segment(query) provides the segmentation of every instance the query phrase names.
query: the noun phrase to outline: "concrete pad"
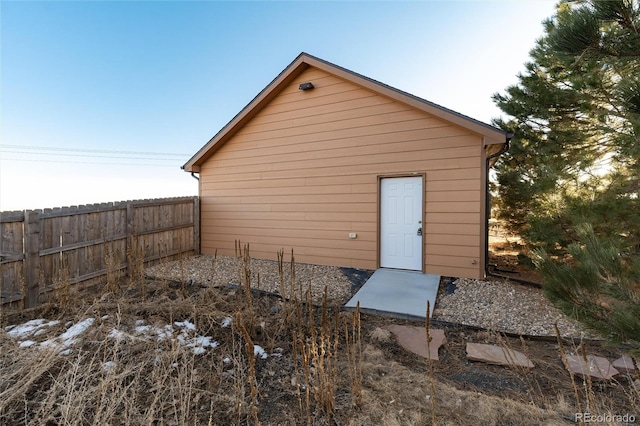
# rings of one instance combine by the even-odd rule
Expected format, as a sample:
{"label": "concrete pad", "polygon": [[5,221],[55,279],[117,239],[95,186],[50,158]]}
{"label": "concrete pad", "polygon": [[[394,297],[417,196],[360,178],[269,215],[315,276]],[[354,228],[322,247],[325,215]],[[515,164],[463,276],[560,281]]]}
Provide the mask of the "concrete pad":
{"label": "concrete pad", "polygon": [[589,376],[592,378],[602,380],[609,380],[620,373],[618,370],[612,366],[608,359],[587,354],[586,361],[582,355],[567,355],[569,366],[574,374],[582,376]]}
{"label": "concrete pad", "polygon": [[[626,374],[631,374],[635,373],[634,364],[633,359],[628,356],[623,356],[612,362],[612,366],[621,373]],[[640,367],[636,360],[636,369],[637,367],[640,371]]]}
{"label": "concrete pad", "polygon": [[356,308],[358,301],[363,312],[385,315],[406,319],[425,319],[427,306],[429,300],[432,314],[434,308],[440,280],[440,275],[424,274],[420,272],[390,269],[378,269],[352,298],[346,303],[345,308]]}
{"label": "concrete pad", "polygon": [[467,343],[466,348],[467,358],[472,361],[479,361],[491,364],[513,366],[517,366],[527,368],[533,368],[534,364],[529,359],[526,355],[521,352],[495,345],[474,343]]}
{"label": "concrete pad", "polygon": [[446,343],[446,337],[443,330],[435,329],[430,329],[431,342],[427,346],[426,333],[425,327],[419,327],[396,325],[390,325],[383,328],[393,333],[396,337],[398,344],[407,350],[424,358],[435,360],[439,360],[438,353],[439,348]]}

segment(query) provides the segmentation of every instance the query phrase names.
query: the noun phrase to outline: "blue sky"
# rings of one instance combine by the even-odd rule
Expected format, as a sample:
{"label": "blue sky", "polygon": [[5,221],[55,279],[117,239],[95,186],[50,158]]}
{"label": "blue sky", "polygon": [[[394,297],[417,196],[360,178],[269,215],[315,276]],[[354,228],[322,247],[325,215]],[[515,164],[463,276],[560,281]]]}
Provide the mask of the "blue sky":
{"label": "blue sky", "polygon": [[301,52],[303,51],[485,122],[500,115],[490,96],[514,83],[536,39],[542,35],[542,20],[553,15],[555,2],[543,0],[494,1],[334,2],[107,1],[2,1],[0,8],[0,210],[43,208],[121,200],[197,194],[197,182],[179,168]]}

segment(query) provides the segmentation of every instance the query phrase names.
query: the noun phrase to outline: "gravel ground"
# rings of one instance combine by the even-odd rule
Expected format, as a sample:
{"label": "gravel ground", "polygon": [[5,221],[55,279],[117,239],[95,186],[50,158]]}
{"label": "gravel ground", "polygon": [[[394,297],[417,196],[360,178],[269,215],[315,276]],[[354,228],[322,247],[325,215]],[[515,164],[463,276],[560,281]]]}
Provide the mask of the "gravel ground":
{"label": "gravel ground", "polygon": [[[231,256],[216,256],[199,255],[182,260],[159,264],[146,269],[145,274],[149,278],[182,282],[190,282],[201,285],[223,286],[230,284],[240,285],[243,268],[242,260]],[[339,267],[295,263],[295,291],[299,299],[303,299],[309,286],[314,303],[321,303],[326,285],[328,300],[332,303],[344,304],[349,300],[352,294],[352,283]],[[251,286],[260,290],[280,294],[280,275],[277,261],[255,259],[250,259],[251,275]],[[289,297],[291,289],[291,265],[288,261],[283,263],[283,275],[285,286],[285,297]]]}
{"label": "gravel ground", "polygon": [[[592,337],[584,332],[580,324],[564,315],[546,300],[540,289],[501,281],[487,281],[468,279],[459,279],[454,282],[456,289],[452,294],[447,294],[442,283],[433,314],[433,319],[520,334],[555,336],[554,322],[558,324],[561,334],[567,337]],[[146,274],[149,278],[218,286],[241,283],[242,261],[234,257],[200,255],[177,261],[160,264],[146,269]],[[295,290],[299,297],[310,287],[314,303],[321,303],[325,286],[330,303],[345,304],[358,288],[340,268],[326,266],[295,263]],[[280,294],[280,277],[277,261],[251,259],[251,286],[257,289]],[[290,263],[284,262],[283,274],[285,285],[285,296],[289,296],[291,284]]]}
{"label": "gravel ground", "polygon": [[583,337],[592,338],[578,322],[569,318],[548,302],[540,289],[519,284],[502,281],[487,281],[463,278],[454,281],[455,291],[451,294],[446,294],[446,285],[442,283],[433,316],[434,319],[514,333],[541,336],[556,336],[554,325],[556,322],[562,336],[577,338]]}

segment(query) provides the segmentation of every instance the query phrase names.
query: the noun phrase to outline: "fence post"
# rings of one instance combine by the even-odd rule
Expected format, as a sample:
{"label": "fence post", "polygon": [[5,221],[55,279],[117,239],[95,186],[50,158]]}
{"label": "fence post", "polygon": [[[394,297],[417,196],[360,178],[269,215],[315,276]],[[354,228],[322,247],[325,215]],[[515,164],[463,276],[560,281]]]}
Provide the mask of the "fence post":
{"label": "fence post", "polygon": [[134,208],[133,203],[130,199],[126,204],[126,247],[127,269],[127,275],[132,278],[134,270],[133,261],[137,255],[135,252],[136,248],[136,244],[133,240],[134,236]]}
{"label": "fence post", "polygon": [[194,211],[193,216],[194,243],[194,254],[199,256],[200,252],[200,202],[199,197],[194,197],[193,207]]}
{"label": "fence post", "polygon": [[39,254],[40,246],[40,210],[24,210],[24,252],[25,258],[24,262],[26,295],[22,296],[26,298],[26,307],[30,308],[38,305],[39,293],[40,258]]}

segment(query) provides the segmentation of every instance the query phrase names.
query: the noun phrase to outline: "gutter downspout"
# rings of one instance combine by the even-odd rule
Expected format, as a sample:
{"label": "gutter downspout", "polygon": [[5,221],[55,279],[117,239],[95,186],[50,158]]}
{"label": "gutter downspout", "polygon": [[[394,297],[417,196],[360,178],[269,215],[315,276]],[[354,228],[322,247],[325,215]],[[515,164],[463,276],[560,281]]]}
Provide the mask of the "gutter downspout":
{"label": "gutter downspout", "polygon": [[497,265],[489,265],[489,221],[491,213],[491,201],[489,187],[489,172],[491,160],[507,152],[509,148],[511,139],[514,137],[513,133],[507,133],[505,144],[501,150],[487,157],[486,162],[486,173],[487,179],[485,188],[486,192],[485,196],[486,202],[485,210],[486,220],[485,233],[486,231],[485,240],[485,275],[510,280],[523,284],[537,287],[541,287],[540,284],[533,282],[496,273],[490,271],[490,266],[494,266],[494,270],[497,270]]}
{"label": "gutter downspout", "polygon": [[[191,172],[191,177],[192,177],[197,180],[199,181],[201,179],[194,174],[198,172]],[[180,167],[181,170],[186,171],[185,168],[184,164],[183,166]]]}
{"label": "gutter downspout", "polygon": [[[191,171],[191,176],[198,181],[198,188],[197,207],[197,211],[194,213],[197,218],[198,226],[199,229],[194,233],[194,237],[196,240],[197,254],[201,254],[202,247],[201,246],[201,213],[200,206],[201,186],[200,177],[196,176],[196,172]],[[181,169],[184,170],[184,166],[182,166]]]}

